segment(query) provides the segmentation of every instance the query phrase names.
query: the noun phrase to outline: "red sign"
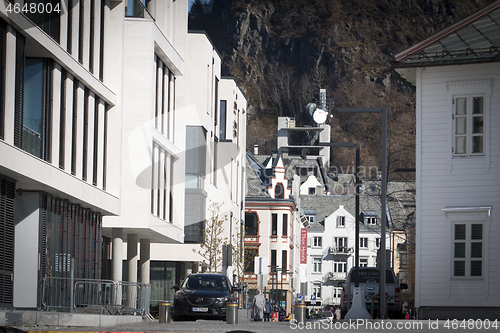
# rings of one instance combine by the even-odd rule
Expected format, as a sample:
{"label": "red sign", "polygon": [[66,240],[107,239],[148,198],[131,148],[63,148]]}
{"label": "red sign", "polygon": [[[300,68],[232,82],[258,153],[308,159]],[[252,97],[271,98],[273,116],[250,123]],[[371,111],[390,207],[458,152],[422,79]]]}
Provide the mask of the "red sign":
{"label": "red sign", "polygon": [[300,248],[300,263],[302,264],[306,264],[307,262],[307,228],[301,228]]}

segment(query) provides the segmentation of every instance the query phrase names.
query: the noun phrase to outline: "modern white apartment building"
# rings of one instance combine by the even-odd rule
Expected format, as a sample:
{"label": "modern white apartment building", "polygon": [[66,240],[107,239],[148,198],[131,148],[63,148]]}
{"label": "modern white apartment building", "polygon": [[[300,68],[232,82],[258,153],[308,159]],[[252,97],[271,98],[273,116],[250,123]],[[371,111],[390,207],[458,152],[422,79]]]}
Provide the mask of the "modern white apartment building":
{"label": "modern white apartment building", "polygon": [[[232,77],[221,77],[221,58],[207,35],[203,32],[194,31],[188,33],[187,40],[186,75],[177,81],[185,86],[188,97],[183,111],[185,122],[185,150],[182,154],[185,159],[185,177],[180,181],[185,188],[185,215],[184,244],[153,244],[151,254],[155,270],[162,270],[158,267],[167,267],[171,273],[167,275],[157,274],[151,282],[153,287],[153,300],[172,299],[173,295],[172,285],[181,282],[183,277],[192,272],[206,271],[208,259],[199,254],[207,220],[211,219],[214,205],[220,206],[217,212],[224,221],[220,238],[232,244],[235,249],[241,244],[240,238],[241,222],[244,214],[246,118],[246,99]],[[211,271],[224,272],[233,282],[233,275],[239,276],[238,270],[232,264],[227,269],[223,267],[219,256],[220,263]],[[232,261],[240,260],[235,253]]]}
{"label": "modern white apartment building", "polygon": [[182,243],[184,239],[185,162],[187,93],[186,88],[187,26],[188,0],[167,0],[149,1],[145,6],[141,1],[64,0],[61,14],[27,16],[9,8],[14,2],[5,2],[0,8],[0,224],[1,233],[0,242],[0,307],[41,308],[43,284],[50,278],[69,278],[71,258],[75,264],[75,278],[124,280],[149,282],[152,243]]}
{"label": "modern white apartment building", "polygon": [[104,268],[102,262],[103,253],[101,243],[103,216],[120,214],[118,186],[108,175],[112,164],[110,153],[117,144],[107,133],[107,126],[118,102],[116,93],[109,85],[112,72],[110,46],[112,26],[109,19],[119,14],[104,1],[94,0],[64,3],[69,10],[51,15],[24,15],[8,9],[15,1],[3,3],[0,10],[0,125],[1,231],[0,251],[3,255],[0,264],[0,303],[8,307],[35,308],[40,304],[42,284],[47,276],[67,276],[69,258],[75,258],[75,276],[79,278],[99,278]]}
{"label": "modern white apartment building", "polygon": [[[116,94],[116,112],[110,113],[108,124],[108,136],[114,147],[108,155],[109,179],[121,201],[119,214],[104,218],[103,234],[112,241],[112,279],[150,283],[151,243],[182,243],[184,239],[184,173],[186,88],[182,77],[186,75],[187,31],[187,1],[150,1],[145,8],[140,1],[131,0],[112,4],[114,11],[110,16],[109,40],[110,60],[109,86]],[[126,269],[123,268],[122,259],[126,259]]]}

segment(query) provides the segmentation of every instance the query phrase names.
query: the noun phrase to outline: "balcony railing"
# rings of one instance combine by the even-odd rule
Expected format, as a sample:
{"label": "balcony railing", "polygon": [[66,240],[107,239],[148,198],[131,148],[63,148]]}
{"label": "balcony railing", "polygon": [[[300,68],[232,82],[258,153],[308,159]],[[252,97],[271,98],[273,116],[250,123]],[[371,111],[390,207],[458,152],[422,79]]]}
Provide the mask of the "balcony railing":
{"label": "balcony railing", "polygon": [[340,255],[338,254],[348,255],[354,252],[354,249],[351,247],[327,247],[323,252],[323,257],[325,257],[331,254],[332,255]]}
{"label": "balcony railing", "polygon": [[22,142],[23,150],[27,152],[40,158],[41,156],[41,147],[42,143],[41,134],[33,130],[28,127],[23,125],[22,140]]}
{"label": "balcony railing", "polygon": [[333,282],[336,281],[345,281],[347,276],[347,273],[345,272],[327,272],[323,277],[323,283],[325,283],[329,281]]}

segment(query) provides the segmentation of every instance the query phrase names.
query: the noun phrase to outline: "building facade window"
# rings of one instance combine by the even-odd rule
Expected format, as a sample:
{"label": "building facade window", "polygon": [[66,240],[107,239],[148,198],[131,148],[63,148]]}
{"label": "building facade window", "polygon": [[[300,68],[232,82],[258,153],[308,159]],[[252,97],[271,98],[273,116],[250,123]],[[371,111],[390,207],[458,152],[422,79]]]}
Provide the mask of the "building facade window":
{"label": "building facade window", "polygon": [[316,248],[322,248],[322,237],[320,236],[314,236],[313,239],[313,247]]}
{"label": "building facade window", "polygon": [[348,240],[347,237],[335,237],[334,240],[334,245],[337,252],[343,252],[341,253],[347,252],[347,245],[348,247],[347,240]]}
{"label": "building facade window", "polygon": [[360,258],[359,261],[359,267],[368,267],[368,258]]}
{"label": "building facade window", "polygon": [[255,259],[258,255],[258,249],[254,248],[246,248],[245,251],[245,268],[245,273],[249,273],[253,274],[254,273]]}
{"label": "building facade window", "polygon": [[345,216],[338,216],[337,219],[337,227],[344,228],[345,226]]}
{"label": "building facade window", "polygon": [[365,237],[361,237],[359,240],[359,244],[360,248],[368,248],[368,238]]}
{"label": "building facade window", "polygon": [[283,271],[286,271],[287,269],[287,252],[286,250],[282,250],[282,267]]}
{"label": "building facade window", "polygon": [[313,272],[316,273],[321,273],[322,271],[322,259],[318,257],[313,257]]}
{"label": "building facade window", "polygon": [[312,293],[315,297],[316,295],[316,299],[321,299],[321,283],[315,283],[317,282],[313,283],[312,290],[313,288]]}
{"label": "building facade window", "polygon": [[460,278],[479,278],[483,276],[483,223],[454,223],[453,228],[453,277]]}
{"label": "building facade window", "polygon": [[277,236],[278,234],[278,214],[274,213],[272,213],[272,226],[271,235],[273,236]]}
{"label": "building facade window", "polygon": [[277,266],[277,251],[275,250],[271,250],[271,266],[273,270],[274,268],[274,272]]}
{"label": "building facade window", "polygon": [[156,67],[155,104],[155,112],[154,127],[167,138],[171,140],[171,130],[170,126],[173,107],[173,100],[172,96],[173,92],[173,74],[157,55],[155,57]]}
{"label": "building facade window", "polygon": [[282,234],[283,236],[287,236],[288,234],[288,214],[283,214],[282,230]]}
{"label": "building facade window", "polygon": [[51,90],[52,84],[52,61],[48,59],[36,58],[26,58],[24,72],[23,106],[22,121],[22,149],[31,154],[49,162],[51,161],[52,110],[52,94]]}
{"label": "building facade window", "polygon": [[377,225],[377,217],[369,216],[367,217],[365,217],[365,224],[368,225]]}
{"label": "building facade window", "polygon": [[227,100],[221,100],[220,103],[219,124],[218,122],[219,128],[219,134],[220,140],[226,140],[226,133],[227,113]]}
{"label": "building facade window", "polygon": [[464,95],[462,96],[454,96],[453,102],[454,106],[454,111],[453,115],[454,121],[454,131],[453,152],[455,157],[480,156],[484,156],[485,152],[485,98],[481,95]]}
{"label": "building facade window", "polygon": [[185,152],[186,160],[185,185],[186,189],[204,189],[204,184],[206,172],[206,165],[207,151],[206,147],[207,139],[207,132],[202,126],[186,126],[186,154]]}
{"label": "building facade window", "polygon": [[335,260],[333,263],[333,271],[339,273],[346,273],[347,271],[347,260],[345,259],[341,259],[343,260]]}
{"label": "building facade window", "polygon": [[378,236],[375,240],[375,246],[377,249],[380,248],[380,244],[381,240]]}
{"label": "building facade window", "polygon": [[282,184],[281,183],[277,183],[275,187],[275,199],[284,199],[284,188]]}
{"label": "building facade window", "polygon": [[172,163],[172,158],[167,151],[155,142],[153,142],[152,171],[151,180],[152,178],[151,197],[151,213],[157,217],[168,222],[172,222],[170,219],[171,215],[170,212],[171,208],[172,186],[173,186],[171,177]]}
{"label": "building facade window", "polygon": [[254,236],[258,235],[258,218],[256,213],[245,213],[245,232],[247,236]]}

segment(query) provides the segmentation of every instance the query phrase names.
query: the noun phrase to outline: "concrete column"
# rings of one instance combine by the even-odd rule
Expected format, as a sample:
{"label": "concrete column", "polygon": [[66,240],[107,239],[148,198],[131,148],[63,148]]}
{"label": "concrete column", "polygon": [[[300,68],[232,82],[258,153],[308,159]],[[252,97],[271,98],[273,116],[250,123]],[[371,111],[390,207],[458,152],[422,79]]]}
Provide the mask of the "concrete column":
{"label": "concrete column", "polygon": [[122,276],[123,244],[123,229],[119,228],[113,228],[112,231],[112,277],[113,281],[117,282],[123,280]]}
{"label": "concrete column", "polygon": [[137,282],[137,269],[138,253],[137,249],[138,241],[138,234],[127,234],[127,252],[128,272],[127,281],[132,282]]}
{"label": "concrete column", "polygon": [[139,260],[141,272],[140,278],[140,282],[145,283],[150,283],[150,239],[140,239],[140,262]]}
{"label": "concrete column", "polygon": [[[137,282],[137,271],[138,253],[137,249],[138,241],[138,234],[127,234],[127,255],[128,271],[127,282]],[[127,306],[131,308],[136,308],[137,300],[137,287],[132,284],[128,284],[126,287]]]}
{"label": "concrete column", "polygon": [[[123,258],[123,228],[113,228],[112,231],[112,278],[115,283],[123,280],[122,276],[123,264],[122,262]],[[122,293],[121,286],[117,285],[118,289],[116,291],[115,300],[117,305],[121,305]],[[66,160],[70,160],[68,157]]]}

